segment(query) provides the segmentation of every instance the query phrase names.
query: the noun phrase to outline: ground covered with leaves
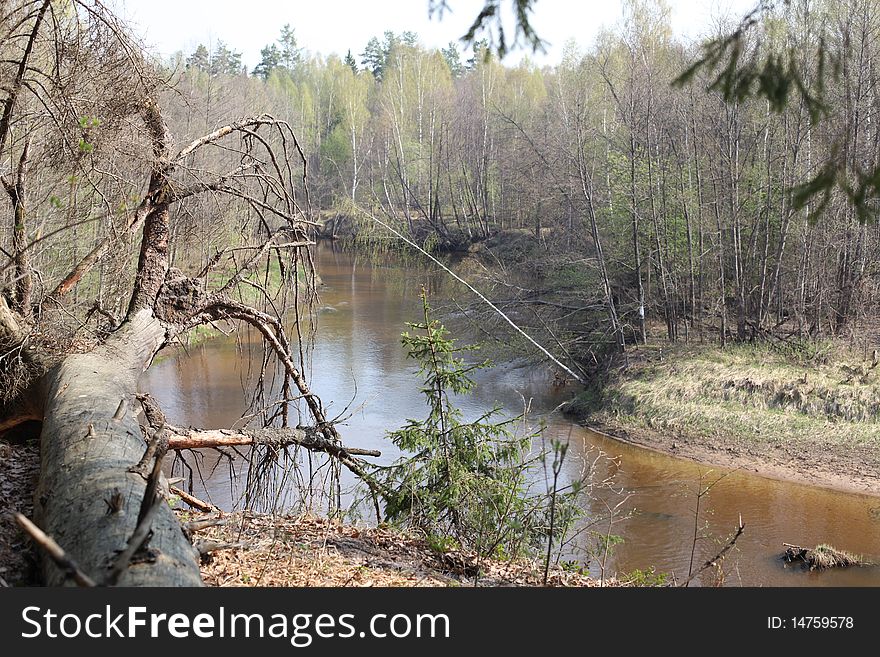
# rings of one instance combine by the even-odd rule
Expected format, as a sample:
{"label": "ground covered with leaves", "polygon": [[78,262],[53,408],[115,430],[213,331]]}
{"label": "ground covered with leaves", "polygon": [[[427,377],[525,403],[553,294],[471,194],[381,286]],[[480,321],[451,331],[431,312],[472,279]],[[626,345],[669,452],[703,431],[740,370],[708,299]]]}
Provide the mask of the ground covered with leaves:
{"label": "ground covered with leaves", "polygon": [[[462,551],[437,551],[424,538],[387,527],[357,527],[314,516],[279,517],[244,514],[231,514],[225,518],[226,524],[198,532],[199,539],[223,543],[244,543],[247,547],[216,550],[203,560],[202,574],[206,583],[213,586],[269,586],[292,587],[321,586],[347,587],[482,586],[543,586],[543,570],[540,563],[526,560],[514,561],[482,558]],[[551,567],[547,586],[598,586],[598,582],[584,574]]]}
{"label": "ground covered with leaves", "polygon": [[35,488],[39,467],[39,449],[35,440],[19,444],[0,440],[0,586],[18,586],[32,584],[35,579],[35,561],[31,543],[21,531],[12,516],[12,512],[19,512],[31,518],[33,511],[33,492]]}

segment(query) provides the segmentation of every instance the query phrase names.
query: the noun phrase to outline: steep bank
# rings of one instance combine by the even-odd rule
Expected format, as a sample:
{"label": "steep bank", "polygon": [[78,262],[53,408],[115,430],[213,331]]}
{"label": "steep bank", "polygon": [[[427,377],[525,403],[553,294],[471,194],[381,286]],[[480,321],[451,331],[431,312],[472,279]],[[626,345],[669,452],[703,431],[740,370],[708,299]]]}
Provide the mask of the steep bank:
{"label": "steep bank", "polygon": [[748,469],[766,476],[787,479],[831,488],[880,495],[880,369],[874,360],[861,360],[853,354],[829,348],[805,354],[760,344],[730,345],[723,350],[715,346],[653,346],[631,350],[627,360],[612,368],[602,382],[594,385],[568,404],[565,410],[585,424],[621,440],[712,465]]}

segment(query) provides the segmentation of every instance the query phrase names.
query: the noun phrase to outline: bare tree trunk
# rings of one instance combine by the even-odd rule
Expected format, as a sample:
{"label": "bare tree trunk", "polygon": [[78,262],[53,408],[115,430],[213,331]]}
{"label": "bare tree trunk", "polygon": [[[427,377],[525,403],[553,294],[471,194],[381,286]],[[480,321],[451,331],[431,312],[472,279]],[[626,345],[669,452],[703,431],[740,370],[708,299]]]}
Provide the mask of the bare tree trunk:
{"label": "bare tree trunk", "polygon": [[593,200],[592,187],[592,177],[587,175],[582,149],[578,149],[578,165],[583,194],[585,199],[590,220],[591,233],[596,251],[603,285],[603,291],[611,325],[615,338],[617,352],[623,353],[626,349],[625,335],[619,320],[604,253],[599,233]]}
{"label": "bare tree trunk", "polygon": [[[40,387],[44,392],[44,420],[41,441],[41,478],[35,498],[35,511],[38,523],[95,581],[102,582],[135,529],[139,507],[146,491],[145,477],[128,471],[144,456],[145,443],[135,415],[133,403],[138,379],[164,340],[165,330],[149,309],[140,311],[103,345],[91,353],[71,355],[44,377]],[[183,533],[170,506],[162,503],[152,523],[152,532],[147,551],[125,570],[117,584],[125,586],[201,586],[197,553]],[[65,575],[49,560],[43,561],[46,585],[65,585]],[[122,500],[117,512],[113,501]]]}
{"label": "bare tree trunk", "polygon": [[4,181],[6,189],[12,203],[13,211],[13,224],[12,239],[14,268],[16,278],[14,300],[15,309],[25,318],[30,318],[32,314],[31,299],[33,286],[29,254],[27,250],[27,199],[26,190],[29,143],[26,141],[20,157],[14,183]]}
{"label": "bare tree trunk", "polygon": [[713,180],[713,186],[715,186],[715,195],[716,199],[713,204],[717,227],[718,250],[719,294],[721,318],[720,319],[720,343],[723,348],[726,344],[727,336],[727,320],[726,297],[727,290],[725,272],[725,260],[723,234],[723,230],[720,211],[718,205],[719,203],[717,190],[717,186]]}
{"label": "bare tree trunk", "polygon": [[630,190],[632,243],[639,304],[638,313],[639,337],[642,344],[647,344],[647,339],[645,321],[645,294],[642,279],[641,257],[639,239],[639,226],[635,171],[635,138],[631,131],[629,140],[630,144]]}

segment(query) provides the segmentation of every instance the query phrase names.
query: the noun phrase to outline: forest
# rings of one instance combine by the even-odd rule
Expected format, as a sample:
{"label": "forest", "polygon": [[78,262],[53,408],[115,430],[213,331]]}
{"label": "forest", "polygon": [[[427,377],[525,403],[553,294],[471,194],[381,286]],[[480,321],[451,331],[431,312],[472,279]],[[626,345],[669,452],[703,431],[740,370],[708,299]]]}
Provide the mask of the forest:
{"label": "forest", "polygon": [[[89,0],[7,0],[0,8],[0,434],[15,442],[42,435],[32,513],[18,523],[46,554],[40,576],[46,584],[200,585],[199,556],[190,539],[211,524],[182,523],[164,499],[172,495],[214,509],[167,482],[162,466],[166,452],[252,448],[251,473],[268,471],[288,449],[326,458],[332,514],[342,515],[341,471],[364,483],[362,500],[376,519],[403,523],[483,556],[546,552],[542,582],[546,586],[560,527],[575,527],[582,496],[615,489],[607,478],[557,487],[569,445],[554,438],[540,460],[552,483],[539,501],[511,494],[529,478],[522,457],[534,436],[506,438],[510,421],[464,420],[449,400],[472,391],[474,366],[460,360],[423,287],[419,313],[401,339],[424,376],[429,419],[386,431],[391,442],[412,457],[404,471],[369,463],[380,451],[351,443],[309,379],[321,282],[314,250],[319,241],[372,257],[427,257],[467,286],[450,314],[537,368],[551,362],[554,394],[572,391],[558,408],[627,441],[736,468],[771,462],[799,481],[876,491],[877,349],[877,231],[880,4],[875,0],[762,2],[747,16],[720,20],[695,42],[676,37],[663,0],[625,1],[622,20],[590,44],[568,43],[557,65],[505,64],[505,42],[477,30],[439,50],[425,47],[416,32],[384,32],[342,54],[309,52],[298,44],[296,24],[284,24],[250,70],[235,43],[216,42],[160,59],[109,8]],[[249,423],[205,428],[178,426],[139,385],[143,373],[183,344],[244,333],[238,347],[259,343],[247,374]],[[602,583],[619,506],[602,498],[609,527],[598,538]],[[693,547],[683,584],[697,577]],[[517,33],[527,43],[540,43],[525,23]],[[721,557],[744,532],[742,516]],[[540,12],[540,2],[517,0],[514,5]],[[762,437],[758,447],[742,441],[745,434]]]}
{"label": "forest", "polygon": [[[362,54],[322,57],[301,52],[289,24],[262,53],[262,62],[248,75],[229,46],[219,42],[212,54],[204,46],[179,58],[172,68],[190,109],[175,119],[189,130],[211,126],[223,117],[265,108],[294,125],[309,162],[312,202],[330,234],[349,222],[348,231],[387,238],[390,234],[370,218],[376,216],[431,250],[459,250],[502,234],[521,241],[529,234],[553,259],[534,266],[563,280],[552,291],[579,298],[578,307],[605,307],[603,321],[584,325],[615,344],[647,341],[652,320],[662,322],[654,337],[675,341],[691,336],[714,341],[756,339],[775,333],[801,338],[844,335],[873,330],[876,237],[870,200],[866,216],[844,191],[877,166],[873,69],[877,8],[872,2],[786,3],[747,35],[745,60],[757,42],[809,78],[827,76],[819,122],[815,102],[803,95],[780,108],[756,95],[727,103],[721,90],[709,90],[717,72],[702,70],[686,84],[671,85],[701,55],[700,43],[681,43],[671,32],[668,9],[661,3],[631,3],[620,26],[605,32],[590,49],[568,43],[561,65],[539,69],[527,60],[513,69],[498,61],[484,40],[468,59],[456,42],[437,52],[424,49],[413,32],[372,38]],[[802,190],[826,172],[830,161],[839,167],[841,186],[812,196]],[[823,71],[820,43],[829,51],[845,51],[833,74]],[[193,217],[195,241],[208,251],[211,238]],[[715,25],[715,37],[733,30],[735,23]]]}

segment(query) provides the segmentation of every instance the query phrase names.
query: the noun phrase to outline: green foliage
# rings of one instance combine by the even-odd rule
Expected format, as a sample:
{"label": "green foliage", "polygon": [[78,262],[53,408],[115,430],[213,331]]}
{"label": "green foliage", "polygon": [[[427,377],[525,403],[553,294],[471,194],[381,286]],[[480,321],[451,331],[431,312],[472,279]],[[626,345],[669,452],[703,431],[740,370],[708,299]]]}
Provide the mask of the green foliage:
{"label": "green foliage", "polygon": [[271,44],[264,47],[261,51],[261,62],[253,69],[253,75],[257,76],[265,80],[267,80],[272,72],[280,65],[281,59],[281,54],[278,48],[275,44]]}
{"label": "green foliage", "polygon": [[472,422],[464,421],[461,411],[452,404],[450,394],[465,394],[473,390],[472,372],[488,365],[483,363],[469,365],[458,355],[474,347],[457,348],[444,327],[430,316],[431,310],[423,289],[422,294],[424,317],[422,322],[408,324],[411,330],[402,334],[402,342],[425,378],[424,393],[429,413],[424,420],[409,420],[405,427],[388,434],[395,445],[408,454],[383,472],[383,484],[389,491],[386,496],[386,515],[389,520],[417,527],[433,536],[452,536],[462,545],[485,553],[493,552],[506,536],[522,526],[522,514],[526,507],[524,456],[530,445],[530,436],[516,438],[509,429],[510,421],[493,421],[498,411],[494,410]]}
{"label": "green foliage", "polygon": [[594,553],[597,559],[604,561],[606,557],[610,556],[616,547],[626,542],[623,537],[618,535],[599,532],[591,532],[595,542]]}
{"label": "green foliage", "polygon": [[639,587],[663,587],[668,585],[670,576],[666,573],[658,572],[653,567],[643,570],[637,568],[621,577],[622,583],[628,586]]}
{"label": "green foliage", "polygon": [[[484,5],[461,40],[473,46],[482,38],[486,38],[499,57],[503,58],[511,48],[520,45],[530,46],[533,51],[544,51],[545,42],[538,36],[531,23],[531,13],[538,0],[510,0],[510,6],[515,17],[514,36],[512,42],[509,37],[510,28],[506,29],[502,17],[502,0],[485,0]],[[448,0],[430,0],[429,11],[431,15],[436,14],[441,18],[449,8]]]}
{"label": "green foliage", "polygon": [[242,57],[241,52],[233,51],[222,41],[218,41],[212,54],[205,45],[199,44],[194,51],[186,60],[186,70],[197,70],[208,74],[212,77],[223,75],[237,76],[243,72]]}
{"label": "green foliage", "polygon": [[584,265],[584,263],[562,263],[557,266],[550,269],[546,274],[546,279],[548,283],[553,289],[560,290],[576,290],[589,289],[596,285],[596,274],[594,270]]}
{"label": "green foliage", "polygon": [[252,74],[267,81],[274,71],[282,69],[292,76],[302,65],[302,50],[298,45],[294,30],[289,24],[285,24],[281,29],[279,38],[276,43],[266,45],[261,51],[261,61],[254,69]]}
{"label": "green foliage", "polygon": [[447,47],[442,49],[441,52],[453,78],[458,78],[464,73],[465,69],[461,59],[461,54],[456,43],[454,42],[450,42]]}
{"label": "green foliage", "polygon": [[444,554],[458,550],[461,546],[455,539],[449,536],[440,536],[433,534],[429,534],[426,539],[429,548],[433,551],[439,554]]}
{"label": "green foliage", "polygon": [[368,42],[363,53],[361,55],[361,64],[365,70],[370,71],[377,80],[382,80],[385,64],[386,54],[377,37],[372,37]]}
{"label": "green foliage", "polygon": [[289,72],[293,73],[300,65],[302,61],[302,50],[298,45],[295,35],[295,31],[289,24],[285,24],[282,28],[278,41],[280,56],[280,65],[286,68]]}
{"label": "green foliage", "polygon": [[760,26],[768,24],[776,3],[764,0],[745,16],[732,33],[707,41],[703,46],[702,56],[674,80],[673,84],[679,86],[690,83],[700,71],[704,70],[715,76],[709,86],[710,90],[719,91],[727,102],[740,102],[749,97],[755,96],[767,99],[772,110],[778,113],[783,111],[795,93],[801,98],[814,124],[829,112],[824,98],[826,75],[838,76],[841,69],[841,54],[829,49],[823,37],[819,37],[816,49],[816,69],[814,75],[808,76],[798,63],[799,49],[792,46],[782,52],[774,49],[771,38],[763,47],[749,50],[747,42],[748,35]]}
{"label": "green foliage", "polygon": [[[738,103],[750,98],[764,98],[776,114],[784,112],[794,99],[800,101],[814,125],[833,116],[827,97],[828,83],[840,80],[849,45],[829,42],[822,33],[817,38],[811,67],[802,63],[802,45],[792,45],[780,50],[774,46],[773,39],[759,37],[757,45],[749,47],[748,36],[760,28],[772,33],[774,11],[780,5],[787,8],[791,6],[790,0],[784,0],[780,3],[764,0],[745,16],[733,32],[708,41],[703,45],[702,55],[673,81],[673,86],[681,86],[692,82],[702,70],[713,76],[707,89],[719,92],[727,103]],[[841,191],[861,222],[877,219],[878,206],[876,200],[880,195],[880,166],[864,169],[846,159],[847,143],[838,141],[833,143],[826,161],[812,178],[791,188],[791,204],[797,210],[809,208],[809,219],[814,222],[830,204],[834,190]]]}
{"label": "green foliage", "polygon": [[399,35],[389,30],[384,33],[382,42],[376,37],[372,37],[368,42],[364,51],[361,55],[361,63],[365,70],[370,71],[377,80],[382,80],[388,68],[391,55],[398,47],[405,46],[411,49],[418,46],[418,36],[414,32],[406,31]]}
{"label": "green foliage", "polygon": [[581,418],[589,416],[593,412],[601,410],[603,406],[603,393],[601,384],[591,382],[589,385],[565,406],[565,412],[576,417]]}
{"label": "green foliage", "polygon": [[344,64],[350,68],[355,75],[358,73],[359,69],[356,61],[352,55],[351,51],[349,48],[344,59]]}
{"label": "green foliage", "polygon": [[[431,318],[431,310],[423,289],[423,321],[409,324],[410,330],[402,334],[402,342],[424,378],[423,393],[429,410],[426,418],[409,422],[388,436],[406,455],[387,468],[380,468],[378,476],[384,490],[386,520],[421,529],[434,549],[442,552],[459,547],[506,559],[564,549],[566,538],[584,515],[586,486],[580,479],[562,486],[558,478],[568,445],[557,441],[530,461],[527,456],[533,441],[540,433],[514,435],[512,424],[521,418],[497,421],[497,408],[469,423],[464,420],[461,411],[453,405],[451,395],[471,393],[475,385],[470,373],[487,366],[487,362],[468,364],[459,356],[475,347],[457,347],[441,323]],[[540,463],[546,469],[551,460],[555,475],[543,494],[533,494],[529,488]]]}
{"label": "green foliage", "polygon": [[589,563],[582,563],[575,560],[565,560],[560,563],[561,569],[565,572],[576,573],[582,575],[589,575]]}
{"label": "green foliage", "polygon": [[339,124],[321,141],[320,151],[322,159],[329,167],[337,167],[350,160],[352,154],[351,149],[348,132],[345,125]]}
{"label": "green foliage", "polygon": [[186,66],[187,70],[192,69],[196,69],[207,72],[210,65],[210,54],[207,48],[203,44],[199,44],[194,52],[186,59]]}
{"label": "green foliage", "polygon": [[208,70],[212,77],[223,75],[231,75],[233,76],[241,74],[243,69],[242,65],[241,52],[234,51],[228,48],[224,42],[218,40],[217,44],[211,58],[210,66]]}

